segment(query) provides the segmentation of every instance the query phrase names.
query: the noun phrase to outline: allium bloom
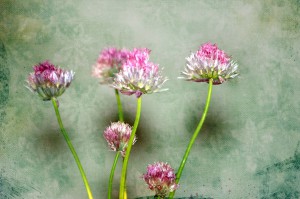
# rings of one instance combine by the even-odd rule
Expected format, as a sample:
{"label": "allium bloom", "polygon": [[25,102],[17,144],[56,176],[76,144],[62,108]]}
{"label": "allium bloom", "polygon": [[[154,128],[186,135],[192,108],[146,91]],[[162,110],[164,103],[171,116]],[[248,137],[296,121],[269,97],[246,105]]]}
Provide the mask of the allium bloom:
{"label": "allium bloom", "polygon": [[208,82],[212,77],[213,81],[213,84],[221,84],[228,79],[234,78],[238,75],[237,68],[238,70],[238,65],[236,62],[232,61],[230,57],[223,51],[218,48],[216,44],[204,43],[196,53],[191,53],[191,55],[186,58],[187,62],[185,69],[182,73],[182,79],[198,82]]}
{"label": "allium bloom", "polygon": [[180,186],[175,182],[176,178],[174,171],[168,163],[158,162],[157,162],[152,165],[148,165],[147,169],[147,173],[143,175],[143,178],[148,185],[149,189],[155,191],[157,196],[164,198],[169,192],[173,192],[175,190]]}
{"label": "allium bloom", "polygon": [[48,61],[44,61],[44,62],[38,64],[33,67],[34,71],[34,72],[29,74],[27,82],[29,86],[27,86],[31,91],[36,92],[38,93],[40,97],[44,100],[51,100],[52,97],[57,97],[63,94],[64,92],[69,86],[74,77],[74,72],[72,71],[65,70],[56,67]]}
{"label": "allium bloom", "polygon": [[111,84],[113,79],[114,78],[116,73],[117,73],[121,70],[123,65],[127,59],[129,51],[125,49],[120,50],[115,48],[107,48],[103,50],[102,50],[98,58],[97,62],[94,66],[93,71],[93,76],[99,78],[101,84]]}
{"label": "allium bloom", "polygon": [[[103,135],[107,142],[110,148],[114,151],[120,151],[123,157],[125,157],[127,147],[130,136],[132,131],[131,126],[122,122],[112,122],[111,125],[106,128]],[[136,137],[134,137],[134,139],[133,143],[137,142],[136,141]]]}
{"label": "allium bloom", "polygon": [[132,51],[130,51],[128,58],[124,64],[122,70],[118,74],[117,73],[112,86],[117,89],[123,94],[130,95],[135,94],[138,98],[143,94],[158,92],[163,90],[160,89],[162,85],[167,79],[161,75],[158,65],[153,63],[149,61],[149,57],[150,51],[149,49],[135,49]]}

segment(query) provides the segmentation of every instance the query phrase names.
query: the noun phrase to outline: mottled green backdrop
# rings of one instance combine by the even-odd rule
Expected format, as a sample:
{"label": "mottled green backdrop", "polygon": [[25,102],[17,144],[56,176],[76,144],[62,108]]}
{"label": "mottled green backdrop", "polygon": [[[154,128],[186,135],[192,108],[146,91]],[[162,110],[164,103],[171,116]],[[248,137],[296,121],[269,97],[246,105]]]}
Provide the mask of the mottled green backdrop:
{"label": "mottled green backdrop", "polygon": [[[60,99],[60,107],[63,120],[82,162],[96,198],[106,198],[107,183],[114,153],[108,150],[107,145],[102,136],[102,132],[109,123],[118,119],[114,93],[112,89],[98,84],[97,80],[91,77],[91,71],[101,49],[108,46],[125,47],[146,47],[152,49],[151,60],[160,64],[169,80],[165,85],[170,91],[143,96],[142,115],[138,133],[138,139],[129,162],[128,193],[130,199],[152,194],[140,178],[148,163],[164,160],[177,169],[189,139],[199,120],[204,106],[208,84],[187,82],[177,79],[185,64],[185,57],[205,42],[209,41],[217,44],[239,62],[241,77],[214,87],[211,106],[205,125],[193,148],[182,177],[177,196],[198,195],[202,197],[219,199],[252,198],[300,198],[300,99],[299,77],[300,72],[300,0],[226,0],[190,1],[168,0],[119,1],[33,0],[0,0],[0,178],[0,199],[79,199],[86,198],[86,192],[76,165],[59,130],[51,102],[44,102],[24,87],[27,76],[34,64],[47,59],[60,66],[75,70],[76,77],[71,86]],[[136,106],[135,97],[122,96],[125,112],[125,120],[132,124]],[[114,184],[114,195],[118,194],[119,165]]]}

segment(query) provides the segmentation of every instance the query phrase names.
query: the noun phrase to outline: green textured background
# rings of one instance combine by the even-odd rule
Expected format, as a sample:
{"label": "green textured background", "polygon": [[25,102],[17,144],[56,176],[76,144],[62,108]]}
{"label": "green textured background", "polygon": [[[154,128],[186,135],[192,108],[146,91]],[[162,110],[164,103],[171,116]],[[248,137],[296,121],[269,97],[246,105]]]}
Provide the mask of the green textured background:
{"label": "green textured background", "polygon": [[[41,100],[24,87],[26,79],[34,64],[47,59],[60,66],[74,70],[77,76],[60,100],[60,107],[63,120],[87,173],[95,198],[106,198],[108,175],[115,154],[109,151],[101,133],[109,123],[118,119],[114,93],[112,89],[98,84],[97,79],[91,77],[91,70],[100,50],[107,46],[126,47],[146,47],[152,49],[151,60],[164,68],[164,73],[170,79],[165,85],[170,91],[143,97],[142,117],[138,131],[138,139],[129,162],[128,189],[129,198],[151,195],[140,177],[148,164],[158,160],[167,162],[177,169],[189,139],[198,122],[204,106],[208,84],[187,82],[176,79],[185,64],[185,57],[205,42],[210,41],[217,44],[236,59],[240,66],[240,78],[213,88],[212,102],[205,125],[193,148],[181,180],[177,196],[197,195],[209,198],[300,198],[300,99],[299,79],[300,75],[300,0],[278,0],[178,1],[119,1],[25,0],[0,0],[0,179],[0,199],[22,198],[27,199],[86,199],[86,192],[76,165],[59,131],[52,104]],[[135,113],[135,97],[122,96],[125,112],[125,120],[132,124]],[[120,174],[118,166],[114,188],[117,195]]]}

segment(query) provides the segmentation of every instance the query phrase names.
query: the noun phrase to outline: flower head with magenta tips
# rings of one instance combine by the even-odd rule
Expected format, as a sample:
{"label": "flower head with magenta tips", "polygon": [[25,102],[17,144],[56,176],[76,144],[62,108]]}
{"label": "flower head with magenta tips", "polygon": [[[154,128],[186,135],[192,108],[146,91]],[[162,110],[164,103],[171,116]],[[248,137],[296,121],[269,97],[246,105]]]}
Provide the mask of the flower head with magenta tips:
{"label": "flower head with magenta tips", "polygon": [[33,67],[34,71],[34,72],[29,75],[27,80],[28,86],[27,86],[31,91],[36,92],[37,92],[42,99],[46,101],[46,100],[50,100],[54,97],[55,98],[63,94],[64,92],[69,86],[74,77],[74,72],[72,71],[64,70],[60,68],[56,67],[48,61],[44,61],[44,62],[38,64]]}
{"label": "flower head with magenta tips", "polygon": [[143,94],[147,94],[162,91],[161,87],[167,79],[161,75],[158,65],[153,63],[149,61],[150,50],[145,48],[140,49],[135,49],[130,52],[128,58],[124,64],[122,70],[118,74],[117,73],[112,86],[117,89],[123,94],[130,95],[135,94],[138,98]]}
{"label": "flower head with magenta tips", "polygon": [[[112,122],[111,125],[106,128],[103,135],[112,151],[120,151],[123,157],[125,157],[127,147],[130,136],[132,131],[131,126],[122,122]],[[136,137],[134,137],[134,139],[133,143],[137,142],[136,141]]]}
{"label": "flower head with magenta tips", "polygon": [[143,178],[148,185],[149,189],[155,191],[156,195],[163,198],[170,192],[172,192],[177,189],[180,186],[175,182],[176,178],[174,171],[168,163],[160,162],[156,162],[153,164],[148,165],[147,169],[147,173],[143,175]]}
{"label": "flower head with magenta tips", "polygon": [[238,75],[237,68],[238,70],[238,65],[236,62],[232,61],[230,57],[223,51],[218,48],[216,44],[204,43],[196,53],[191,53],[191,55],[186,58],[187,62],[185,69],[182,73],[182,77],[179,78],[191,81],[200,82],[208,82],[212,77],[213,81],[213,84],[221,84],[227,80],[235,77]]}
{"label": "flower head with magenta tips", "polygon": [[96,64],[94,65],[93,72],[93,76],[99,78],[101,84],[111,84],[116,73],[117,73],[121,70],[123,65],[127,59],[129,51],[125,49],[119,49],[111,47],[112,48],[107,48],[101,51]]}

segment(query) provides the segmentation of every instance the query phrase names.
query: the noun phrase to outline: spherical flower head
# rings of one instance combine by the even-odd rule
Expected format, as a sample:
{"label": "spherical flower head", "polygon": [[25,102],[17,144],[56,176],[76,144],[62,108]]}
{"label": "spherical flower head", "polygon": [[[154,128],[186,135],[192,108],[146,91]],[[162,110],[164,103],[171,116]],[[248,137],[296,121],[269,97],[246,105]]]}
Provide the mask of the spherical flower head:
{"label": "spherical flower head", "polygon": [[174,171],[168,163],[158,162],[156,162],[153,164],[148,165],[146,174],[143,174],[143,178],[148,185],[149,189],[155,191],[156,195],[161,197],[164,198],[169,192],[173,192],[175,190],[180,186],[175,182],[176,178]]}
{"label": "spherical flower head", "polygon": [[168,78],[162,76],[160,71],[158,65],[153,63],[149,61],[150,50],[145,48],[141,49],[135,49],[128,54],[128,58],[124,64],[122,70],[118,73],[116,75],[113,82],[112,86],[117,89],[123,94],[130,95],[135,94],[138,98],[143,94],[148,94],[156,92],[163,91],[161,87]]}
{"label": "spherical flower head", "polygon": [[121,70],[123,65],[127,59],[129,51],[125,49],[119,49],[111,47],[112,48],[107,48],[101,51],[96,64],[94,65],[93,70],[93,76],[99,78],[101,84],[111,84],[116,73],[117,73]]}
{"label": "spherical flower head", "polygon": [[56,67],[48,61],[44,61],[44,62],[38,64],[33,67],[34,71],[34,72],[29,74],[27,81],[28,85],[27,87],[33,92],[37,92],[40,97],[44,100],[50,100],[54,97],[55,98],[63,94],[65,91],[70,85],[74,77],[74,72],[72,71],[64,70],[60,68]]}
{"label": "spherical flower head", "polygon": [[[126,153],[128,142],[130,138],[132,130],[131,126],[122,122],[112,122],[111,125],[106,128],[103,135],[112,151],[117,151],[121,152],[121,153],[124,158]],[[134,137],[134,139],[133,143],[137,142],[136,141],[136,137]]]}
{"label": "spherical flower head", "polygon": [[213,79],[213,84],[221,84],[227,80],[236,77],[238,74],[237,70],[239,65],[234,61],[232,61],[230,57],[223,51],[218,48],[216,44],[204,43],[196,53],[192,53],[189,57],[186,58],[187,61],[186,66],[183,72],[181,72],[182,76],[180,78],[191,81],[200,82],[209,82],[209,79]]}

